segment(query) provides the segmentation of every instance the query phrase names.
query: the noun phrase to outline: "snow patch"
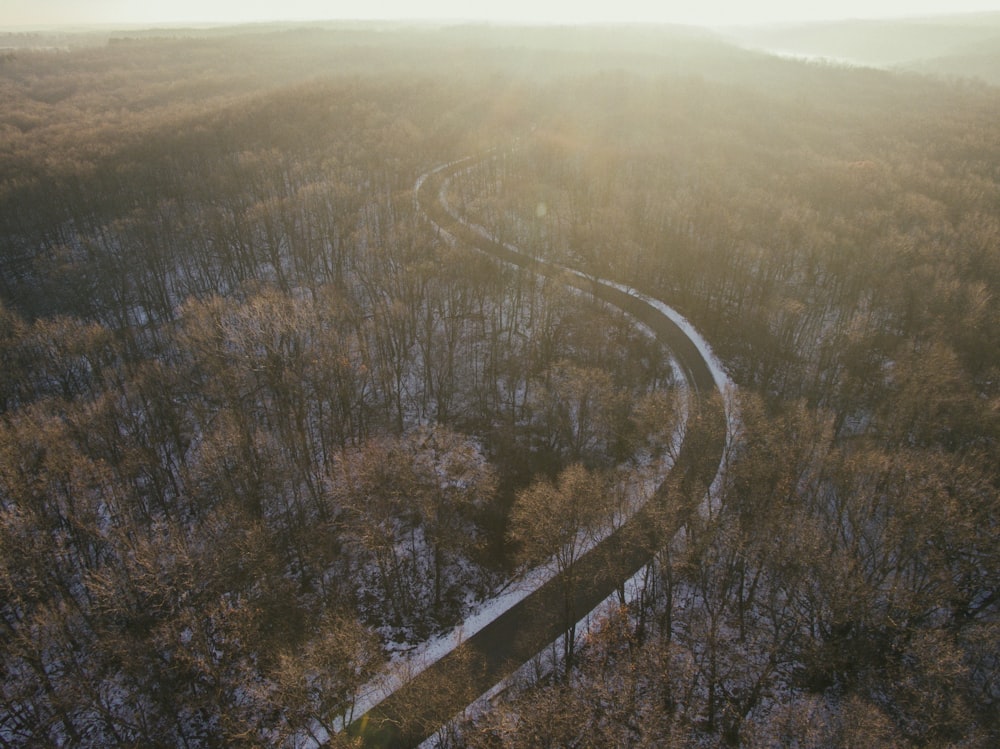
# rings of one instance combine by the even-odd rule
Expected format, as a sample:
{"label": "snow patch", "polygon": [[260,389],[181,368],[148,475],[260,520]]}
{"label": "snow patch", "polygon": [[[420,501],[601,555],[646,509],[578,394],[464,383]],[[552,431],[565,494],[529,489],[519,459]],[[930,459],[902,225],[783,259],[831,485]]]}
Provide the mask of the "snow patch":
{"label": "snow patch", "polygon": [[[554,558],[547,563],[530,570],[495,597],[482,603],[464,621],[449,632],[422,644],[404,656],[397,655],[387,671],[361,691],[347,720],[366,713],[404,684],[435,663],[554,577],[556,570]],[[739,423],[735,401],[735,386],[709,344],[686,318],[664,302],[647,296],[626,285],[594,277],[550,261],[545,261],[551,266],[624,292],[647,303],[677,325],[696,346],[710,369],[714,382],[723,395],[727,422],[727,449]],[[487,709],[491,700],[511,686],[548,673],[554,667],[563,642],[560,638],[504,680],[496,685],[457,715],[455,719]],[[645,570],[641,569],[624,584],[625,596],[622,601],[616,591],[576,623],[577,637],[585,635],[616,606],[634,601],[643,591]],[[471,223],[450,206],[446,193],[451,179],[442,182],[438,197],[443,207],[453,219],[491,241],[498,241],[484,227]],[[672,460],[664,456],[654,472],[633,490],[640,495],[653,492],[672,465]],[[474,161],[474,157],[467,157],[441,165],[419,177],[416,183],[414,197],[428,177],[463,162]],[[587,542],[587,551],[612,533],[614,528],[610,525],[600,533],[591,535]],[[438,746],[446,727],[420,745],[428,749]],[[671,366],[678,382],[685,380],[678,361],[671,356]],[[722,476],[721,468],[712,485],[709,496],[715,496]],[[438,225],[439,232],[451,243],[455,244],[455,237]],[[644,502],[632,500],[629,504],[629,512],[636,512]],[[683,432],[680,428],[674,437],[674,452],[679,446]],[[634,322],[647,335],[656,336],[645,324]],[[682,421],[686,423],[689,402],[684,398]],[[343,716],[335,722],[335,729],[340,732],[345,726]],[[524,255],[520,249],[504,242],[507,250]],[[317,742],[306,741],[301,746],[318,746],[327,736]]]}

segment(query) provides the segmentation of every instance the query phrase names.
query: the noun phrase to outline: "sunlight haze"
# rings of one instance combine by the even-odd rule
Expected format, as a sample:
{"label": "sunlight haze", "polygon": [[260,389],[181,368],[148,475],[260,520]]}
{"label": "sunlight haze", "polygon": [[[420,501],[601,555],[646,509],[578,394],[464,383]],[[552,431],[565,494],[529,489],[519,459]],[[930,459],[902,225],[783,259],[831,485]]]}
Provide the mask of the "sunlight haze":
{"label": "sunlight haze", "polygon": [[905,17],[999,10],[998,0],[854,0],[801,3],[787,0],[766,0],[752,4],[735,0],[707,0],[697,3],[675,1],[658,3],[642,0],[562,2],[522,0],[502,2],[464,2],[460,0],[429,0],[419,3],[391,0],[375,4],[353,0],[326,2],[319,0],[187,0],[139,2],[132,0],[93,0],[84,4],[76,0],[40,0],[8,3],[0,3],[0,27],[81,24],[160,24],[359,19],[473,20],[492,22],[568,23],[674,23],[715,26],[855,18]]}

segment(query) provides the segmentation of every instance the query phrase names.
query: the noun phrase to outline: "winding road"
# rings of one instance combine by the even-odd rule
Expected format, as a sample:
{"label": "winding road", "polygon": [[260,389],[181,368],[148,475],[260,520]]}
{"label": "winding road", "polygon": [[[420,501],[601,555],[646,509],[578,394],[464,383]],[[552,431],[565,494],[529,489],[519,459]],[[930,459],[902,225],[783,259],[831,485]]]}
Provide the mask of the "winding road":
{"label": "winding road", "polygon": [[[415,747],[479,696],[502,681],[564,634],[565,579],[557,575],[352,723],[347,729],[368,747]],[[657,303],[611,283],[578,274],[564,267],[535,258],[491,238],[487,232],[462,220],[448,205],[444,195],[452,176],[476,163],[471,158],[443,166],[420,178],[416,186],[418,204],[432,222],[460,243],[472,246],[498,259],[559,280],[623,310],[652,330],[658,340],[672,351],[688,383],[694,404],[720,395],[718,380],[699,346]],[[713,482],[722,462],[726,433],[725,414],[721,408],[706,408],[701,413],[709,422],[697,441],[686,435],[671,474],[652,499],[625,524],[579,560],[574,569],[575,612],[589,612],[617,590],[650,560],[664,536],[653,532],[657,510],[671,500],[669,495],[687,496],[693,488],[707,489]]]}

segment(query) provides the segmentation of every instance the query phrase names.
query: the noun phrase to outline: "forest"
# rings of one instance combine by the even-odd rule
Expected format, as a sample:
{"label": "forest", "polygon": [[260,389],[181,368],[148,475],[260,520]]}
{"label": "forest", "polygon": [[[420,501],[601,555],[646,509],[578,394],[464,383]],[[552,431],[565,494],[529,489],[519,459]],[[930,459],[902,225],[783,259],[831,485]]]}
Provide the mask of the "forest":
{"label": "forest", "polygon": [[[441,232],[415,201],[417,180],[439,165],[475,156],[446,186],[449,205],[502,243],[671,304],[706,337],[735,385],[722,471],[713,485],[666,480],[659,548],[644,570],[644,590],[606,615],[551,674],[516,685],[437,735],[440,747],[795,746],[993,747],[1000,735],[1000,89],[980,80],[790,59],[744,48],[710,33],[672,27],[534,28],[319,24],[59,36],[0,35],[0,729],[0,747],[351,746],[360,741],[343,733],[368,682],[573,541],[610,525],[675,452],[678,431],[695,451],[710,423],[687,398],[672,355],[629,316],[554,279],[498,262]],[[570,533],[550,529],[552,516],[567,517]]]}

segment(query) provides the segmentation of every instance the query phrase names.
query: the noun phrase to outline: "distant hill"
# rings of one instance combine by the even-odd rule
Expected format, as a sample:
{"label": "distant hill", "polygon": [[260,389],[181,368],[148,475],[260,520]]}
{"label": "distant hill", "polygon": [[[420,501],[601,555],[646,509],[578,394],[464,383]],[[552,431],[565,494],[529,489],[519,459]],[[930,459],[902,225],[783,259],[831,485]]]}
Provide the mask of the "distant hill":
{"label": "distant hill", "polygon": [[1000,12],[967,15],[895,20],[856,20],[736,29],[730,31],[730,36],[745,46],[775,53],[869,66],[900,68],[928,74],[976,78],[1000,86]]}
{"label": "distant hill", "polygon": [[979,44],[969,46],[938,57],[924,60],[912,60],[903,67],[920,72],[940,75],[965,77],[978,79],[994,85],[1000,85],[1000,33],[990,39]]}

